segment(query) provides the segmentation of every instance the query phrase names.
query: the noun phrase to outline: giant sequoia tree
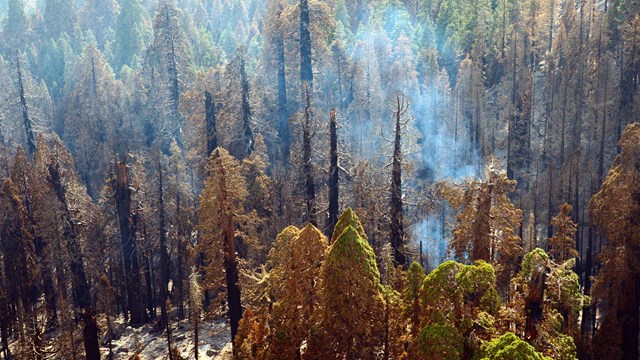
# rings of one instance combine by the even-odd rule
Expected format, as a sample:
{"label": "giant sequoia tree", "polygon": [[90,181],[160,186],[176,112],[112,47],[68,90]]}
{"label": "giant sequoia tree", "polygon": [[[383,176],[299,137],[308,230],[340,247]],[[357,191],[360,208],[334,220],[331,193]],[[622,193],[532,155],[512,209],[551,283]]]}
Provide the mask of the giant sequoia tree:
{"label": "giant sequoia tree", "polygon": [[246,183],[240,172],[238,161],[222,148],[218,148],[211,154],[207,168],[209,176],[205,182],[205,188],[200,197],[199,221],[198,227],[201,232],[200,239],[198,246],[205,254],[207,262],[205,288],[212,289],[221,283],[221,277],[224,276],[231,324],[231,336],[232,342],[237,333],[242,311],[241,297],[239,285],[239,272],[236,251],[236,232],[237,216],[242,210],[242,205],[247,194]]}
{"label": "giant sequoia tree", "polygon": [[[640,213],[640,184],[638,184],[640,163],[640,125],[632,124],[626,128],[619,143],[621,151],[598,193],[594,195],[590,204],[590,212],[594,221],[607,236],[608,243],[603,253],[603,267],[595,291],[601,299],[606,298],[607,302],[605,322],[616,321],[619,327],[620,348],[611,350],[623,354],[623,359],[636,359],[638,355],[638,322],[640,318],[640,270],[637,265],[638,249],[640,230],[638,221]],[[602,329],[596,333],[597,345],[605,347],[615,347],[617,341],[601,341],[611,335],[606,332],[618,331],[613,327],[603,325]],[[598,352],[606,355],[606,351]]]}

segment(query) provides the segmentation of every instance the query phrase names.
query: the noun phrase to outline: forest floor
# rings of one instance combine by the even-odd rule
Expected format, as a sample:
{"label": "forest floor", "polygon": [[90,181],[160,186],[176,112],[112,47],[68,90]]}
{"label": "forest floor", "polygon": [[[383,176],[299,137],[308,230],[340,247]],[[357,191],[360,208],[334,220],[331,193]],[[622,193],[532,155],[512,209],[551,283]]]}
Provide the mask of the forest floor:
{"label": "forest floor", "polygon": [[[125,360],[132,359],[137,352],[142,360],[155,360],[168,359],[166,332],[157,330],[152,322],[137,329],[124,325],[122,319],[118,319],[115,324],[116,332],[120,334],[119,339],[112,342],[113,360]],[[232,358],[231,353],[230,333],[229,324],[223,319],[204,321],[200,324],[200,332],[199,359],[227,360]],[[172,347],[177,347],[183,359],[194,359],[193,332],[192,326],[187,320],[172,324]],[[101,351],[104,358],[108,359],[109,350],[107,344],[103,344]]]}

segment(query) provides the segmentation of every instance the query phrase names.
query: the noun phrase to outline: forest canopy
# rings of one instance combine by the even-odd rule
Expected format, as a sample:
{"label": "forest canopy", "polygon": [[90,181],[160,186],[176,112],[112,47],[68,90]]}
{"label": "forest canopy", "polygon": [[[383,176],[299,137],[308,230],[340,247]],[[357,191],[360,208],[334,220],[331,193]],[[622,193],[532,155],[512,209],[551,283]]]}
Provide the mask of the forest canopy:
{"label": "forest canopy", "polygon": [[640,0],[0,0],[0,359],[10,359],[633,359],[640,354]]}

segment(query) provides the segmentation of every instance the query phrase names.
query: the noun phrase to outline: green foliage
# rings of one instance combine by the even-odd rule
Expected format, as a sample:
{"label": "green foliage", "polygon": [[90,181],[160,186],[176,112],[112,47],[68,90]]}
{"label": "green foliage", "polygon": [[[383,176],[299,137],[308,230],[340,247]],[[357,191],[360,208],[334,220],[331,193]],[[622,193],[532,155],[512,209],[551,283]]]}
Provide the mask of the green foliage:
{"label": "green foliage", "polygon": [[420,331],[418,338],[418,352],[420,359],[431,359],[454,360],[461,359],[464,349],[465,339],[451,325],[437,324],[426,326]]}
{"label": "green foliage", "polygon": [[538,267],[545,267],[548,261],[549,257],[543,249],[537,248],[532,251],[526,254],[525,255],[521,265],[521,270],[518,276],[525,279],[529,279],[533,273],[534,269]]}
{"label": "green foliage", "polygon": [[330,351],[326,355],[351,358],[373,358],[376,349],[382,344],[384,303],[383,292],[375,254],[368,242],[360,234],[354,226],[361,227],[359,220],[349,208],[341,215],[342,225],[346,227],[329,247],[320,271],[321,293],[321,301],[317,315],[320,320],[320,335],[323,340],[317,342],[322,349],[308,349],[312,352]]}
{"label": "green foliage", "polygon": [[475,295],[486,291],[494,285],[496,280],[495,272],[493,266],[486,262],[481,260],[478,260],[472,265],[464,266],[456,275],[456,279],[459,286],[459,290],[468,295]]}
{"label": "green foliage", "polygon": [[480,300],[480,309],[490,314],[496,314],[502,306],[502,300],[497,291],[495,287],[490,287],[482,296]]}
{"label": "green foliage", "polygon": [[535,348],[526,342],[520,339],[512,333],[508,332],[500,337],[484,344],[481,349],[480,354],[475,358],[478,360],[550,360],[552,359],[536,351]]}
{"label": "green foliage", "polygon": [[369,241],[367,237],[360,221],[358,217],[355,212],[348,206],[339,217],[337,222],[334,228],[331,239],[331,244],[333,244],[339,236],[341,236],[344,231],[348,226],[352,226],[357,232],[359,237],[367,241]]}

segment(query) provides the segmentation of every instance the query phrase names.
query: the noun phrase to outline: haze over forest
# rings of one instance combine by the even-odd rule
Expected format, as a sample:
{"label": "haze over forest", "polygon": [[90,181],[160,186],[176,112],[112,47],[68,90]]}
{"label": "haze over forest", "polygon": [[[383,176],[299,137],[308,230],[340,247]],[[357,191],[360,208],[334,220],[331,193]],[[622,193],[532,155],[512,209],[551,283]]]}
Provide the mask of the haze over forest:
{"label": "haze over forest", "polygon": [[640,0],[0,0],[0,359],[640,359]]}

